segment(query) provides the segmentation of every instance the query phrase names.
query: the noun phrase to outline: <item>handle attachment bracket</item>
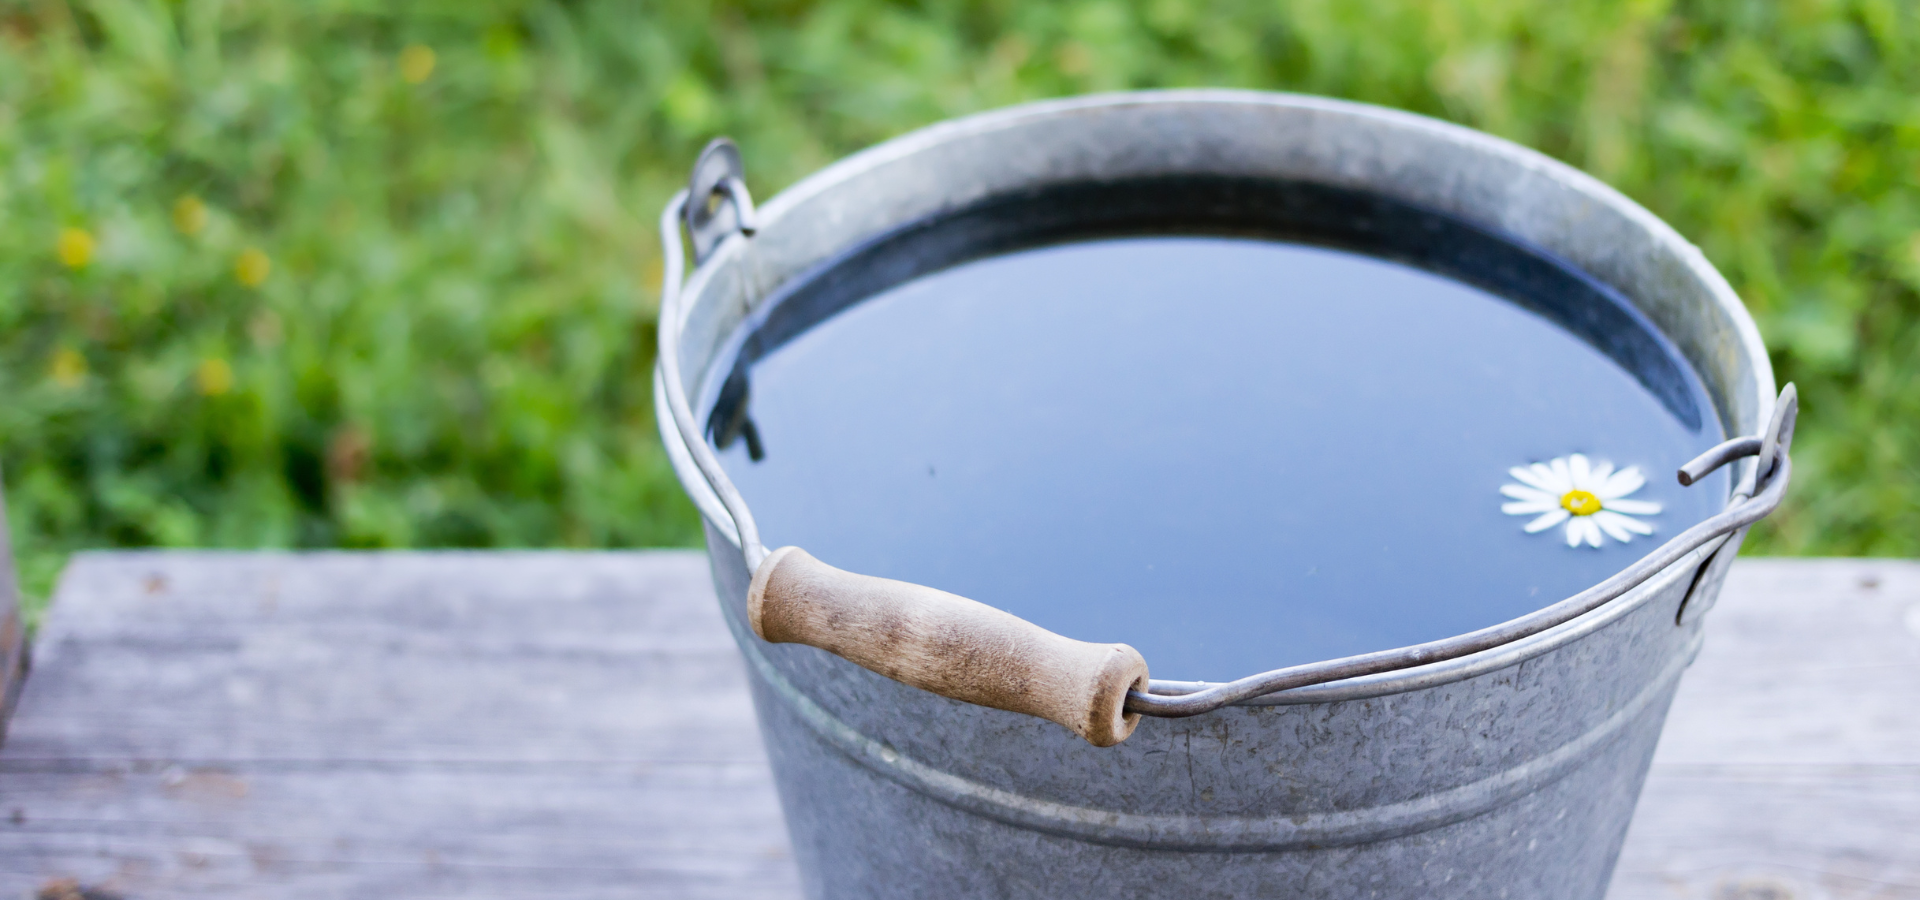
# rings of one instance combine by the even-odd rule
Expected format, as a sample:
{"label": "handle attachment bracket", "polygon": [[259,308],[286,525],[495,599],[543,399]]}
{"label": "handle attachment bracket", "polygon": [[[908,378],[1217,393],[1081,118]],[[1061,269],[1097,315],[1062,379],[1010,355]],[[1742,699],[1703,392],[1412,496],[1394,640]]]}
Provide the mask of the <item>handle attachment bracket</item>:
{"label": "handle attachment bracket", "polygon": [[[1767,429],[1762,435],[1737,438],[1712,448],[1681,468],[1678,477],[1683,486],[1689,485],[1728,462],[1749,455],[1757,455],[1759,459],[1746,477],[1754,483],[1743,485],[1733,498],[1735,504],[1743,503],[1780,473],[1780,460],[1791,445],[1798,412],[1797,387],[1790,382],[1782,391]],[[1747,525],[1731,531],[1701,567],[1675,615],[1676,626],[1684,626],[1700,620],[1717,602],[1719,590],[1751,526]]]}
{"label": "handle attachment bracket", "polygon": [[695,163],[690,176],[684,219],[691,241],[695,266],[703,264],[726,238],[737,232],[750,236],[757,230],[756,213],[752,199],[744,183],[744,167],[738,148],[729,137],[716,137],[705,147]]}

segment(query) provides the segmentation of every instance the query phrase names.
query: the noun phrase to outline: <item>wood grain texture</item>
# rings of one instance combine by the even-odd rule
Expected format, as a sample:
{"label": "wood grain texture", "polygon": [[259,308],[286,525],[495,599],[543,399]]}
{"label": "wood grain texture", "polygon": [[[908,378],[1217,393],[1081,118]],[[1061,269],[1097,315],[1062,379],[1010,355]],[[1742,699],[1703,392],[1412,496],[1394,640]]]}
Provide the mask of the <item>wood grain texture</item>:
{"label": "wood grain texture", "polygon": [[0,897],[10,900],[63,875],[131,897],[628,897],[793,898],[798,886],[737,654],[714,605],[704,557],[676,552],[629,554],[123,554],[82,556],[69,568],[39,640],[40,660],[0,759]]}
{"label": "wood grain texture", "polygon": [[[62,875],[141,898],[574,897],[798,898],[798,887],[735,653],[714,608],[703,559],[691,553],[318,555],[126,554],[84,556],[69,569],[40,640],[41,656],[0,759],[0,898],[10,900]],[[1710,614],[1707,645],[1682,684],[1609,900],[1920,900],[1920,563],[1745,560],[1735,566],[1722,601]]]}
{"label": "wood grain texture", "polygon": [[1061,636],[1001,610],[930,587],[843,571],[819,561],[798,547],[782,547],[759,565],[748,592],[748,616],[754,632],[773,643],[798,643],[823,649],[889,678],[954,700],[1035,716],[1062,725],[1097,747],[1116,745],[1132,733],[1140,717],[1123,709],[1128,690],[1148,687],[1148,663],[1129,645],[1089,643]]}
{"label": "wood grain texture", "polygon": [[1609,895],[1610,900],[1881,900],[1920,898],[1920,563],[1882,560],[1745,560],[1736,563],[1719,603],[1707,616],[1707,643],[1680,687]]}
{"label": "wood grain texture", "polygon": [[26,672],[27,656],[26,633],[21,611],[4,498],[0,496],[0,742],[4,739],[13,709]]}

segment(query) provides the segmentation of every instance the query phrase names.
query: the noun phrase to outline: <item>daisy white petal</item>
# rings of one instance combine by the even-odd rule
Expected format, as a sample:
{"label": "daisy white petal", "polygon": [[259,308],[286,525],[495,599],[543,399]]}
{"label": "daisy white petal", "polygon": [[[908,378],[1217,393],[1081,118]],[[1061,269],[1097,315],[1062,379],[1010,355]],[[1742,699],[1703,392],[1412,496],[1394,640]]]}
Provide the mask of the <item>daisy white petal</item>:
{"label": "daisy white petal", "polygon": [[1513,499],[1527,501],[1557,502],[1557,495],[1544,491],[1520,485],[1502,485],[1501,493]]}
{"label": "daisy white petal", "polygon": [[1628,495],[1636,491],[1645,484],[1645,478],[1637,467],[1630,467],[1614,474],[1592,491],[1603,500],[1610,500]]}
{"label": "daisy white petal", "polygon": [[1594,464],[1589,475],[1590,484],[1604,485],[1614,470],[1613,462],[1603,461]]}
{"label": "daisy white petal", "polygon": [[1590,518],[1598,528],[1614,539],[1623,543],[1631,542],[1633,534],[1619,523],[1633,521],[1626,517],[1615,514],[1610,515],[1603,511],[1594,515]]}
{"label": "daisy white petal", "polygon": [[1662,511],[1662,505],[1656,502],[1624,499],[1605,499],[1603,503],[1603,509],[1610,510],[1631,515],[1656,515]]}
{"label": "daisy white petal", "polygon": [[1554,492],[1552,485],[1548,480],[1542,477],[1535,467],[1525,467],[1517,466],[1509,469],[1509,474],[1517,480],[1531,487],[1550,493],[1564,493],[1564,491]]}
{"label": "daisy white petal", "polygon": [[1568,466],[1572,484],[1575,489],[1590,490],[1593,485],[1590,477],[1591,473],[1590,461],[1583,454],[1575,453],[1568,457]]}
{"label": "daisy white petal", "polygon": [[[1650,535],[1654,533],[1653,527],[1636,519],[1608,510],[1603,510],[1594,514],[1593,518],[1605,529],[1611,524],[1625,530],[1643,535]],[[1621,540],[1626,541],[1625,537],[1616,536]],[[1608,533],[1613,533],[1610,527]]]}
{"label": "daisy white petal", "polygon": [[1530,467],[1535,474],[1547,484],[1547,489],[1557,495],[1572,489],[1570,482],[1546,463],[1534,463]]}
{"label": "daisy white petal", "polygon": [[1570,513],[1563,509],[1555,508],[1529,522],[1524,528],[1525,533],[1538,533],[1554,526],[1570,518]]}
{"label": "daisy white petal", "polygon": [[1619,469],[1611,461],[1596,461],[1580,452],[1508,470],[1517,483],[1501,485],[1500,492],[1511,501],[1501,504],[1503,514],[1534,517],[1524,527],[1525,533],[1539,533],[1564,524],[1564,536],[1569,547],[1604,547],[1608,538],[1627,544],[1636,535],[1654,535],[1655,527],[1633,516],[1660,514],[1663,505],[1652,501],[1623,499],[1645,485],[1647,479],[1636,466]]}

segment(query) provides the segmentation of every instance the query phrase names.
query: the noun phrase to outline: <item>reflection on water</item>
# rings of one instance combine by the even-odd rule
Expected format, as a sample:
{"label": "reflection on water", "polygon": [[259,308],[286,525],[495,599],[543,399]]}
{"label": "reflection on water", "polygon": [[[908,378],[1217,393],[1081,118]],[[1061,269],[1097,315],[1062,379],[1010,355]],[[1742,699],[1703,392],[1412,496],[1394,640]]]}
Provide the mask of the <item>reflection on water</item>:
{"label": "reflection on water", "polygon": [[[1548,318],[1465,283],[1371,256],[1267,239],[1192,237],[1117,237],[1029,249],[967,262],[898,284],[795,333],[739,370],[713,422],[724,464],[751,505],[769,546],[794,544],[841,568],[927,584],[987,602],[1074,638],[1134,644],[1160,679],[1227,680],[1271,668],[1446,637],[1508,619],[1593,585],[1725,503],[1725,475],[1683,490],[1671,471],[1721,437],[1697,380],[1665,354],[1661,380],[1630,370]],[[1558,529],[1532,536],[1499,510],[1508,467],[1577,452],[1649,473],[1639,497],[1665,504],[1654,537],[1596,548],[1568,549]],[[1663,348],[1657,336],[1634,334],[1635,346]]]}

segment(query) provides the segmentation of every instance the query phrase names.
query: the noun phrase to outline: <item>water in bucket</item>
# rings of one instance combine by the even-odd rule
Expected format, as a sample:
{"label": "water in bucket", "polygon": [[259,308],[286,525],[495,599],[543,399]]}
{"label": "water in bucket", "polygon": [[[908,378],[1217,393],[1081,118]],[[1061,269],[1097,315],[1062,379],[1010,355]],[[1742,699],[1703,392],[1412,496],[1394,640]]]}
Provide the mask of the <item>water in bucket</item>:
{"label": "water in bucket", "polygon": [[[839,568],[933,586],[991,604],[1065,636],[1136,646],[1161,679],[1223,681],[1283,666],[1441,639],[1507,620],[1594,585],[1724,504],[1725,479],[1681,489],[1673,469],[1724,438],[1699,379],[1657,331],[1607,288],[1540,252],[1445,217],[1332,187],[1181,184],[1060,188],[930,220],[849,253],[784,288],[723,355],[708,427],[771,547],[795,543]],[[1084,209],[1099,209],[1099,229],[1083,228]]]}

